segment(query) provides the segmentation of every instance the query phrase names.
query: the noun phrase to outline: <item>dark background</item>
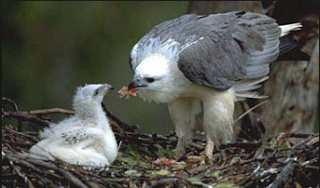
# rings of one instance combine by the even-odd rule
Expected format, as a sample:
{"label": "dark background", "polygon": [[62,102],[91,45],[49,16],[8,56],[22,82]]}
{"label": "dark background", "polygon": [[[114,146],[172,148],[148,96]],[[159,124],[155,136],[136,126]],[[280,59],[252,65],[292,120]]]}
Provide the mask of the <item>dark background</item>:
{"label": "dark background", "polygon": [[[188,2],[7,2],[2,1],[2,95],[10,98],[16,101],[20,110],[30,110],[57,107],[70,109],[73,94],[77,87],[86,83],[109,83],[115,87],[115,91],[103,100],[108,108],[121,119],[129,123],[140,125],[141,131],[166,133],[173,129],[165,104],[160,105],[147,103],[136,97],[129,100],[119,99],[116,91],[131,81],[133,75],[128,62],[131,49],[138,40],[155,25],[162,22],[186,14]],[[64,118],[60,114],[55,121]]]}

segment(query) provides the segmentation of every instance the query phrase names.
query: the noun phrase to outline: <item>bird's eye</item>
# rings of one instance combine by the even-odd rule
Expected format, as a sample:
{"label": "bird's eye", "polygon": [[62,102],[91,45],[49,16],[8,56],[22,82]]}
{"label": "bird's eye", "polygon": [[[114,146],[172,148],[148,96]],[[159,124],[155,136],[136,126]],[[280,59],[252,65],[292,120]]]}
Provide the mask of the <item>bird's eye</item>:
{"label": "bird's eye", "polygon": [[95,92],[95,95],[98,95],[99,91],[98,88]]}
{"label": "bird's eye", "polygon": [[150,83],[154,82],[156,80],[153,78],[148,77],[147,79],[146,77],[146,81]]}

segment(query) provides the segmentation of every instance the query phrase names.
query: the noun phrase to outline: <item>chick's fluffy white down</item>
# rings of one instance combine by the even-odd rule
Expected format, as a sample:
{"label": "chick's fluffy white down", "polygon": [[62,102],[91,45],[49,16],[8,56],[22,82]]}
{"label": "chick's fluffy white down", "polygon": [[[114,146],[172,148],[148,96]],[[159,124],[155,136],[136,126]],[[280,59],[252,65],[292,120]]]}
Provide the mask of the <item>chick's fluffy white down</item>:
{"label": "chick's fluffy white down", "polygon": [[51,160],[59,159],[72,164],[99,167],[103,167],[111,164],[117,156],[117,144],[108,120],[105,115],[101,106],[102,99],[107,89],[105,85],[88,85],[82,88],[79,88],[74,98],[74,102],[73,106],[75,111],[75,115],[56,124],[52,124],[42,132],[40,136],[43,140],[38,143],[29,150],[31,154],[39,158]]}

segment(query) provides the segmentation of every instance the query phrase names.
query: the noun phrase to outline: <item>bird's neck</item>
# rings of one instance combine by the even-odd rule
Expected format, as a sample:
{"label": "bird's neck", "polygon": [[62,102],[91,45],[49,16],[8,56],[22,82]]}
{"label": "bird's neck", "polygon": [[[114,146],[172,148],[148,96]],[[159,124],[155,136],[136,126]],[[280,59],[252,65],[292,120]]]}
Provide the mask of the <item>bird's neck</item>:
{"label": "bird's neck", "polygon": [[84,119],[87,121],[97,122],[99,125],[104,127],[109,128],[110,126],[107,118],[102,108],[101,104],[94,102],[96,103],[89,103],[83,104],[80,106],[74,106],[75,113],[79,118]]}

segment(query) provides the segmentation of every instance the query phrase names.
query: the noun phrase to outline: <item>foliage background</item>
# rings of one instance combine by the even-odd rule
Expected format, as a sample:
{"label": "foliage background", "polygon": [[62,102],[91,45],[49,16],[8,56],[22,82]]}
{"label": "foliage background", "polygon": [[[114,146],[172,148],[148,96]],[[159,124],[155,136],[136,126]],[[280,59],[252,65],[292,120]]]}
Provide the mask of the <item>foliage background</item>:
{"label": "foliage background", "polygon": [[[157,24],[179,16],[186,13],[188,2],[49,2],[30,2],[16,2],[2,1],[2,96],[6,96],[16,101],[20,110],[27,110],[60,107],[70,109],[72,96],[77,87],[86,83],[110,83],[115,87],[116,91],[131,81],[132,73],[128,61],[131,48],[144,34]],[[105,98],[104,102],[113,113],[126,122],[140,125],[140,131],[166,133],[173,129],[172,124],[165,105],[148,104],[137,97],[127,101],[118,98],[117,91]]]}

